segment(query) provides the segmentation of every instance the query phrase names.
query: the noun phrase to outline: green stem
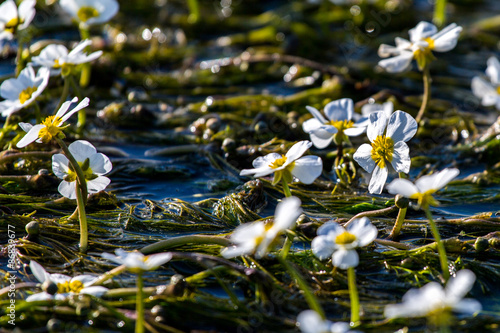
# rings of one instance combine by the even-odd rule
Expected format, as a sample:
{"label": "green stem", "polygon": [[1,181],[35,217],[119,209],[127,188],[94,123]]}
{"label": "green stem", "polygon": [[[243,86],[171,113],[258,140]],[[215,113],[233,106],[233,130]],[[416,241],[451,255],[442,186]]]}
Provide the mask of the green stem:
{"label": "green stem", "polygon": [[18,49],[16,59],[16,69],[15,73],[16,77],[18,77],[20,73],[24,68],[24,63],[22,55],[23,51],[23,43],[22,38],[18,36]]}
{"label": "green stem", "polygon": [[181,236],[175,237],[160,241],[144,247],[140,249],[141,253],[146,254],[157,253],[162,252],[169,249],[188,244],[215,244],[223,246],[228,246],[232,243],[228,239],[221,237],[217,236],[199,235],[189,235],[185,236]]}
{"label": "green stem", "polygon": [[[78,114],[77,129],[80,134],[83,130],[85,126],[86,122],[86,110],[85,108],[79,111],[78,110]],[[68,75],[66,78],[69,82],[74,92],[78,98],[79,101],[81,101],[83,97],[80,87],[77,86],[75,82],[74,78],[72,75]]]}
{"label": "green stem", "polygon": [[436,26],[440,27],[445,23],[446,19],[446,5],[447,1],[445,0],[436,0],[434,9],[433,22]]}
{"label": "green stem", "polygon": [[136,313],[137,319],[136,317],[135,333],[143,333],[144,331],[144,312],[143,293],[143,289],[144,285],[143,281],[142,272],[137,273],[137,285],[136,308]]}
{"label": "green stem", "polygon": [[88,194],[86,180],[82,169],[69,150],[67,146],[62,139],[55,137],[57,138],[55,138],[58,143],[66,156],[73,167],[77,175],[78,180],[80,181],[82,191],[83,201],[85,205],[86,203]]}
{"label": "green stem", "polygon": [[66,100],[69,94],[69,87],[70,83],[69,81],[65,76],[64,79],[64,84],[62,93],[58,104],[54,111],[54,116]]}
{"label": "green stem", "polygon": [[187,1],[190,13],[188,20],[191,23],[195,23],[199,20],[200,14],[198,0],[189,0]]}
{"label": "green stem", "polygon": [[398,238],[400,233],[406,216],[407,208],[400,208],[393,228],[389,236],[390,239],[396,239]]}
{"label": "green stem", "polygon": [[286,182],[284,178],[282,178],[282,184],[285,196],[286,197],[291,197],[292,195],[289,187],[287,182]]}
{"label": "green stem", "polygon": [[449,279],[449,271],[447,257],[445,248],[441,239],[437,226],[434,221],[431,213],[428,207],[425,210],[426,216],[429,221],[430,228],[434,238],[437,244],[438,252],[443,276],[446,281]]}
{"label": "green stem", "polygon": [[355,326],[359,325],[360,321],[360,314],[359,316],[360,309],[358,292],[356,284],[355,269],[354,267],[349,267],[347,270],[348,283],[351,305],[351,326]]}
{"label": "green stem", "polygon": [[280,262],[290,274],[296,281],[300,289],[303,291],[306,301],[311,309],[315,311],[325,320],[326,318],[325,314],[318,300],[306,282],[302,277],[298,271],[286,260],[280,257],[279,258]]}
{"label": "green stem", "polygon": [[430,68],[428,63],[424,68],[423,71],[423,77],[424,91],[422,103],[419,111],[415,120],[416,120],[418,124],[422,119],[424,115],[431,97],[431,83]]}
{"label": "green stem", "polygon": [[77,203],[77,207],[79,216],[80,232],[80,253],[86,253],[88,248],[88,228],[84,202],[82,193],[83,191],[80,185],[79,179],[75,183],[76,187]]}
{"label": "green stem", "polygon": [[[82,65],[82,69],[80,79],[80,87],[83,88],[87,87],[90,81],[91,73],[91,67],[90,63],[85,63],[83,64]],[[79,27],[80,34],[82,40],[85,40],[90,38],[90,33],[87,26],[82,24]],[[85,52],[89,52],[89,47],[85,47]]]}

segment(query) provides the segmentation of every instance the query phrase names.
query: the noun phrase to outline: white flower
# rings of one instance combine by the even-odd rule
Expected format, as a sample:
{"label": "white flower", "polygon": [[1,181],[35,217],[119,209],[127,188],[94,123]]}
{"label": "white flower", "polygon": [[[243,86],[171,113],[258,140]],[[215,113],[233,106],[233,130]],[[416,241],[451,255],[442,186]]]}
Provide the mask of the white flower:
{"label": "white flower", "polygon": [[389,101],[382,104],[374,103],[368,103],[362,106],[361,110],[362,116],[358,118],[356,124],[360,127],[367,127],[370,122],[369,117],[370,119],[370,114],[377,112],[382,111],[388,120],[394,111],[393,102]]}
{"label": "white flower", "polygon": [[86,97],[74,108],[68,112],[69,106],[79,100],[76,96],[73,100],[69,101],[63,103],[60,108],[54,116],[49,116],[40,124],[33,126],[27,123],[19,123],[19,125],[27,134],[15,145],[19,148],[22,148],[35,141],[38,143],[48,143],[54,137],[58,136],[66,126],[62,126],[66,120],[67,120],[75,113],[88,106],[90,100]]}
{"label": "white flower", "polygon": [[326,147],[331,143],[335,136],[340,136],[337,141],[345,141],[345,136],[357,136],[363,133],[366,127],[361,127],[352,120],[354,112],[353,100],[345,98],[328,103],[324,108],[324,113],[328,119],[327,121],[318,110],[310,106],[306,106],[307,110],[313,115],[313,118],[308,120],[303,123],[303,130],[310,135],[311,140],[316,147],[321,149]]}
{"label": "white flower", "polygon": [[254,169],[245,169],[240,172],[240,176],[251,175],[255,177],[263,177],[275,173],[273,183],[276,184],[283,178],[287,183],[291,182],[293,177],[298,178],[302,183],[307,184],[313,183],[315,179],[321,175],[322,169],[322,161],[320,157],[312,155],[301,157],[313,144],[308,141],[300,141],[292,146],[285,156],[275,153],[271,153],[265,156],[256,158],[253,162]]}
{"label": "white flower", "polygon": [[351,331],[348,323],[344,322],[340,322],[332,323],[331,321],[322,319],[320,315],[316,311],[312,310],[305,310],[300,313],[297,317],[297,325],[302,333],[349,333],[347,332],[354,333],[358,331]]}
{"label": "white flower", "polygon": [[64,11],[68,13],[76,20],[80,23],[87,26],[90,25],[101,24],[106,22],[116,15],[119,9],[119,3],[115,0],[60,0],[59,2]]}
{"label": "white flower", "polygon": [[14,0],[7,0],[0,5],[0,40],[7,39],[12,40],[17,30],[22,30],[28,27],[34,17],[36,12],[35,10],[36,0],[23,0],[18,8]]}
{"label": "white flower", "polygon": [[133,272],[139,272],[155,270],[162,265],[171,260],[173,254],[169,253],[162,253],[154,254],[146,256],[139,252],[135,251],[131,252],[127,252],[122,249],[115,250],[116,256],[108,253],[103,253],[100,255],[104,258],[119,264],[121,265],[125,265],[127,269]]}
{"label": "white flower", "polygon": [[[82,169],[87,183],[88,193],[96,193],[105,189],[110,182],[110,179],[104,176],[112,170],[112,165],[108,157],[102,153],[98,153],[93,145],[86,141],[82,140],[78,140],[69,145],[69,150]],[[61,154],[54,154],[52,160],[52,168],[55,175],[59,178],[64,180],[60,184],[58,189],[61,195],[70,199],[76,199],[76,182],[77,176],[75,171],[70,166],[69,161],[65,155]]]}
{"label": "white flower", "polygon": [[447,168],[434,174],[421,177],[414,184],[408,180],[399,178],[392,181],[387,187],[390,194],[399,194],[405,197],[418,200],[418,205],[423,209],[427,209],[430,204],[434,206],[439,204],[432,196],[435,192],[446,186],[449,182],[459,174],[459,170],[455,168]]}
{"label": "white flower", "polygon": [[46,292],[37,293],[28,297],[26,301],[50,300],[51,299],[62,300],[73,294],[86,294],[100,297],[109,290],[107,288],[100,286],[89,286],[98,278],[91,275],[80,275],[72,278],[66,275],[60,274],[49,274],[41,265],[34,261],[30,261],[30,267],[33,274],[41,284],[47,281],[53,282],[58,288],[58,289],[54,296]]}
{"label": "white flower", "polygon": [[473,77],[471,85],[473,93],[477,97],[481,98],[481,102],[483,106],[490,106],[494,105],[500,111],[500,63],[496,57],[490,57],[487,62],[487,66],[486,73],[490,80],[490,83],[478,76]]}
{"label": "white flower", "polygon": [[428,63],[434,59],[432,51],[445,52],[452,50],[456,46],[462,27],[458,26],[454,23],[449,25],[438,32],[437,27],[430,23],[426,22],[421,22],[414,28],[409,30],[410,41],[399,37],[395,38],[396,47],[384,44],[379,46],[378,55],[383,58],[392,57],[388,59],[382,60],[378,64],[389,73],[394,73],[401,72],[409,68],[412,60],[416,60],[421,71]]}
{"label": "white flower", "polygon": [[431,316],[433,320],[441,321],[446,319],[452,311],[463,313],[468,315],[472,315],[480,311],[482,307],[480,303],[473,299],[463,299],[466,294],[470,291],[475,281],[475,276],[473,272],[464,269],[457,272],[455,277],[450,279],[444,289],[438,282],[431,282],[419,289],[411,289],[403,296],[401,304],[387,305],[384,312],[387,318],[406,317],[420,317]]}
{"label": "white flower", "polygon": [[240,225],[235,229],[230,238],[231,242],[236,245],[223,249],[222,254],[225,258],[231,258],[243,255],[255,254],[256,258],[262,258],[268,252],[268,248],[279,234],[293,226],[302,212],[300,200],[296,197],[286,197],[277,205],[273,225],[267,224],[261,221]]}
{"label": "white flower", "polygon": [[368,172],[372,174],[368,189],[370,193],[380,194],[387,179],[388,173],[388,164],[390,163],[397,172],[409,173],[411,161],[409,154],[409,146],[405,143],[415,135],[418,125],[414,118],[406,112],[400,111],[394,112],[388,120],[383,111],[381,111],[370,114],[370,123],[367,129],[367,135],[372,145],[364,144],[360,146],[353,156],[354,160],[364,169]]}
{"label": "white flower", "polygon": [[86,47],[93,43],[89,40],[84,40],[77,44],[72,51],[68,53],[68,50],[64,45],[54,44],[49,45],[42,50],[39,55],[32,58],[33,65],[38,66],[44,66],[51,69],[51,75],[58,75],[62,73],[63,77],[70,74],[75,66],[81,64],[93,61],[102,55],[102,51],[97,51],[88,55],[84,52]]}
{"label": "white flower", "polygon": [[44,67],[40,68],[35,76],[35,70],[30,66],[28,66],[24,69],[23,69],[17,78],[12,78],[4,81],[0,86],[0,96],[6,100],[0,102],[0,110],[3,117],[7,117],[11,114],[31,104],[43,91],[47,86],[50,74],[48,69]]}
{"label": "white flower", "polygon": [[332,255],[332,262],[334,266],[344,269],[357,266],[359,262],[359,258],[355,248],[365,246],[372,242],[376,237],[378,232],[377,228],[372,224],[368,218],[364,217],[363,218],[354,220],[345,228],[335,222],[328,222],[319,227],[317,232],[318,236],[314,238],[311,244],[311,248],[314,254],[321,260],[327,259]]}

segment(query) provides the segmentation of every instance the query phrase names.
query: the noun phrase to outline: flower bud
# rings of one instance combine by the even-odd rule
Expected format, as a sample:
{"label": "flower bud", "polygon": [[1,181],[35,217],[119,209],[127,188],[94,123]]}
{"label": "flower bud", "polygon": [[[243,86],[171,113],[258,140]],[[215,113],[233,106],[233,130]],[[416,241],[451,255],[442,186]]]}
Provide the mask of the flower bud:
{"label": "flower bud", "polygon": [[407,208],[409,205],[409,199],[399,194],[397,194],[395,198],[395,204],[398,208],[403,209]]}

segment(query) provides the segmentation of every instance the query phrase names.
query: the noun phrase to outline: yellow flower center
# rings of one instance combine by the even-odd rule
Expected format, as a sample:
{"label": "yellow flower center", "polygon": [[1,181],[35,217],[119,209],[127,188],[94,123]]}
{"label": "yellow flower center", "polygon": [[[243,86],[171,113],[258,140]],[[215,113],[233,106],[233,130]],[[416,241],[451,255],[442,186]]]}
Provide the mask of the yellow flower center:
{"label": "yellow flower center", "polygon": [[434,54],[433,56],[432,51],[435,47],[434,40],[429,37],[428,37],[423,40],[428,43],[428,47],[418,48],[414,51],[414,57],[416,60],[419,68],[421,71],[425,67],[432,61],[435,59]]}
{"label": "yellow flower center", "polygon": [[74,281],[66,281],[63,283],[59,283],[57,284],[58,288],[58,293],[70,293],[68,292],[79,293],[84,287],[84,286],[82,282],[77,280],[72,280]]}
{"label": "yellow flower center", "polygon": [[286,162],[287,161],[287,157],[284,155],[282,155],[282,157],[277,159],[270,164],[269,165],[270,168],[276,169],[283,166]]}
{"label": "yellow flower center", "polygon": [[43,143],[47,143],[60,132],[62,131],[61,127],[59,127],[61,124],[62,120],[60,117],[52,116],[48,116],[41,124],[46,126],[42,128],[41,128],[39,132],[39,137],[42,141]]}
{"label": "yellow flower center", "polygon": [[79,19],[81,22],[85,22],[92,18],[97,17],[99,16],[99,12],[96,8],[89,6],[83,6],[78,10],[77,15]]}
{"label": "yellow flower center", "polygon": [[[87,181],[90,180],[96,179],[98,176],[94,174],[92,169],[90,168],[89,163],[89,159],[87,158],[86,160],[82,162],[78,162],[79,165],[83,172],[84,176],[84,177]],[[77,177],[77,173],[76,172],[73,168],[71,164],[69,164],[69,168],[68,173],[64,179],[65,181],[70,182],[76,181]]]}
{"label": "yellow flower center", "polygon": [[391,138],[384,135],[380,135],[373,141],[372,146],[371,157],[380,168],[386,168],[386,161],[392,162],[394,149],[394,142]]}
{"label": "yellow flower center", "polygon": [[32,87],[29,87],[23,90],[19,95],[19,100],[21,104],[23,104],[32,97],[32,95],[37,89],[36,85]]}
{"label": "yellow flower center", "polygon": [[499,94],[500,96],[500,85],[496,88],[497,94]]}
{"label": "yellow flower center", "polygon": [[354,122],[351,120],[336,120],[338,121],[333,120],[328,123],[333,126],[337,129],[338,133],[343,134],[343,131],[346,129],[351,128],[354,126]]}
{"label": "yellow flower center", "polygon": [[22,23],[19,19],[20,18],[16,17],[14,18],[13,18],[5,24],[5,26],[4,30],[9,32],[13,34],[18,25]]}
{"label": "yellow flower center", "polygon": [[416,193],[410,196],[410,199],[417,199],[418,205],[423,209],[427,209],[430,205],[435,206],[439,205],[439,203],[434,199],[432,195],[435,191],[434,188],[423,193]]}
{"label": "yellow flower center", "polygon": [[336,236],[335,241],[336,244],[343,245],[349,244],[353,243],[356,239],[356,236],[352,234],[347,231],[344,231],[344,232]]}

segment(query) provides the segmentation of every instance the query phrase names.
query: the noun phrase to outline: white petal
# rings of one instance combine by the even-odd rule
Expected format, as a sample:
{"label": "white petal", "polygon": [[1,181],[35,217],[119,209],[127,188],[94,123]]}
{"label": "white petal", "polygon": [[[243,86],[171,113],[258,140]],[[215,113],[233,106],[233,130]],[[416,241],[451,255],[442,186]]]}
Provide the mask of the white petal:
{"label": "white petal", "polygon": [[315,118],[311,118],[303,122],[302,128],[305,133],[309,133],[323,126],[324,126],[324,122],[320,122],[319,120]]}
{"label": "white petal", "polygon": [[402,72],[406,70],[410,67],[411,62],[413,59],[413,52],[405,51],[400,53],[400,55],[379,61],[378,64],[382,68],[389,73],[398,73]]}
{"label": "white petal", "polygon": [[446,297],[448,304],[452,305],[456,303],[466,296],[467,293],[471,290],[476,278],[475,274],[471,270],[463,269],[457,272],[456,276],[451,278],[446,285],[445,290]]}
{"label": "white petal", "polygon": [[336,267],[338,267],[342,269],[347,269],[351,267],[356,267],[359,263],[359,257],[356,251],[357,250],[345,250],[341,248],[339,249],[333,253],[332,258],[332,264]]}
{"label": "white petal", "polygon": [[221,255],[225,258],[227,259],[245,255],[249,255],[253,253],[255,251],[256,243],[254,242],[248,242],[244,243],[240,243],[240,244],[236,246],[232,246],[225,248],[221,251]]}
{"label": "white petal", "polygon": [[306,109],[313,115],[314,119],[318,120],[321,124],[325,124],[327,122],[326,120],[320,112],[315,108],[310,106],[306,106]]}
{"label": "white petal", "polygon": [[92,286],[90,287],[86,287],[81,290],[80,293],[83,294],[91,295],[97,297],[102,297],[107,291],[108,293],[108,288],[107,288],[100,286]]}
{"label": "white petal", "polygon": [[405,112],[398,110],[393,113],[390,118],[387,127],[387,131],[386,136],[392,138],[394,142],[402,141],[406,142],[414,136],[418,129],[418,125],[416,121],[412,116]]}
{"label": "white petal", "polygon": [[437,27],[431,23],[422,21],[423,22],[419,22],[415,28],[409,30],[409,34],[411,42],[414,43],[431,36],[437,33]]}
{"label": "white petal", "polygon": [[27,28],[33,19],[36,13],[35,8],[34,8],[36,4],[36,0],[23,0],[20,4],[18,9],[19,13],[19,17],[22,19],[22,23],[19,25],[18,29],[22,30],[23,29]]}
{"label": "white petal", "polygon": [[341,234],[346,231],[341,225],[335,222],[331,221],[329,221],[320,226],[317,231],[317,235],[329,235],[329,237],[335,238],[337,234],[338,235]]}
{"label": "white petal", "polygon": [[277,206],[275,212],[275,216],[273,226],[273,228],[280,231],[291,228],[295,223],[298,217],[302,214],[301,203],[300,199],[296,197],[292,196],[283,199]]}
{"label": "white petal", "polygon": [[[337,132],[336,128],[332,126],[324,126],[322,127],[310,132],[310,138],[313,144],[316,148],[321,149],[326,148],[332,142],[333,138],[333,134]],[[334,131],[330,129],[335,129],[335,131]]]}
{"label": "white petal", "polygon": [[76,182],[72,182],[62,181],[59,185],[58,190],[61,195],[69,199],[76,199]]}
{"label": "white petal", "polygon": [[336,245],[330,237],[323,235],[321,235],[314,238],[311,243],[311,249],[314,255],[320,259],[320,260],[324,260],[329,258],[333,254],[337,247]]}
{"label": "white petal", "polygon": [[281,158],[282,157],[280,154],[276,153],[271,153],[264,156],[257,157],[252,163],[253,167],[256,168],[261,168],[265,166],[269,166],[271,164],[277,159]]}
{"label": "white petal", "polygon": [[102,253],[101,256],[103,258],[116,263],[121,264],[119,265],[123,264],[124,261],[123,258],[114,255],[109,253]]}
{"label": "white petal", "polygon": [[384,168],[380,168],[377,164],[374,169],[371,177],[368,189],[370,193],[375,194],[380,194],[382,191],[388,176],[388,171],[387,164]]}
{"label": "white petal", "polygon": [[463,299],[453,305],[453,311],[461,313],[472,316],[473,315],[481,311],[482,310],[482,306],[480,302],[474,299]]}
{"label": "white petal", "polygon": [[372,146],[368,144],[362,144],[353,155],[354,160],[366,171],[370,173],[372,172],[376,165],[374,160],[372,159],[371,154],[372,150]]}
{"label": "white petal", "polygon": [[77,162],[83,162],[92,155],[96,154],[96,150],[94,146],[87,141],[83,140],[78,140],[70,144],[68,148],[72,155],[73,155]]}
{"label": "white petal", "polygon": [[57,274],[57,273],[55,274],[50,274],[50,281],[51,281],[57,284],[69,282],[71,281],[71,277],[67,275],[61,274]]}
{"label": "white petal", "polygon": [[[61,106],[57,112],[56,115],[56,117],[62,118],[66,113],[72,103],[74,103],[78,101],[78,99],[79,98],[75,97],[70,101],[65,101]],[[67,118],[62,121],[64,122]]]}
{"label": "white petal", "polygon": [[251,169],[244,169],[240,171],[240,176],[243,176],[252,175],[257,178],[260,177],[266,176],[273,173],[275,170],[272,168],[266,165],[259,168]]}
{"label": "white petal", "polygon": [[343,98],[329,103],[325,106],[324,110],[325,114],[329,120],[337,121],[342,120],[351,120],[354,112],[354,107],[352,99],[347,98]]}
{"label": "white petal", "polygon": [[395,56],[400,54],[401,52],[401,50],[397,47],[385,44],[381,44],[379,47],[378,52],[377,52],[380,58],[386,58],[390,56]]}
{"label": "white petal", "polygon": [[447,168],[432,175],[422,177],[415,182],[416,187],[418,188],[421,193],[431,190],[437,191],[445,186],[454,178],[461,172],[457,168]]}
{"label": "white petal", "polygon": [[357,123],[358,126],[352,127],[344,130],[344,134],[351,137],[359,136],[365,132],[366,128],[365,126],[359,126],[359,124]]}
{"label": "white petal", "polygon": [[322,159],[317,156],[308,155],[310,156],[305,156],[295,161],[294,167],[291,173],[293,176],[298,178],[302,183],[307,184],[312,184],[316,178],[320,176],[323,170]]}
{"label": "white petal", "polygon": [[446,52],[452,50],[456,45],[459,37],[463,27],[457,25],[454,23],[446,27],[437,34],[431,37],[434,41],[434,46],[433,50],[440,52]]}
{"label": "white petal", "polygon": [[32,126],[32,127],[28,132],[16,145],[18,148],[22,148],[30,144],[38,139],[40,130],[47,126],[43,125],[39,124],[39,125]]}
{"label": "white petal", "polygon": [[170,253],[159,253],[157,254],[149,255],[148,258],[145,263],[149,270],[153,270],[159,267],[172,259],[172,254]]}
{"label": "white petal", "polygon": [[490,57],[487,61],[487,65],[486,74],[489,78],[492,83],[496,85],[500,85],[500,63],[496,57]]}
{"label": "white petal", "polygon": [[50,279],[50,274],[46,272],[44,268],[41,265],[34,261],[30,261],[30,268],[33,274],[37,280],[41,283],[45,282],[45,281]]}
{"label": "white petal", "polygon": [[93,172],[94,173],[99,175],[103,175],[108,173],[112,170],[112,166],[111,162],[107,156],[101,153],[96,153],[98,154],[91,155],[89,158],[89,165]]}
{"label": "white petal", "polygon": [[19,127],[25,132],[27,133],[28,132],[33,128],[33,125],[29,123],[20,122],[19,124],[18,122]]}
{"label": "white petal", "polygon": [[397,178],[399,179],[394,179],[387,187],[388,192],[395,195],[399,194],[405,197],[409,198],[413,195],[419,192],[419,189],[410,181],[406,179],[405,179]]}
{"label": "white petal", "polygon": [[297,324],[301,332],[306,333],[311,333],[328,332],[328,327],[329,329],[330,322],[323,320],[317,312],[313,310],[305,310],[300,313],[297,317]]}
{"label": "white petal", "polygon": [[53,172],[58,178],[63,179],[68,174],[69,166],[69,161],[64,154],[54,154],[52,157],[52,168]]}
{"label": "white petal", "polygon": [[239,225],[233,232],[230,237],[231,242],[236,244],[245,243],[251,240],[262,237],[265,232],[265,226],[263,222],[255,222],[253,223],[247,223]]}
{"label": "white petal", "polygon": [[95,179],[87,181],[87,186],[88,192],[89,194],[94,193],[96,193],[105,189],[109,184],[111,182],[110,179],[104,176],[99,176]]}
{"label": "white petal", "polygon": [[378,112],[371,113],[369,119],[370,119],[370,123],[368,126],[367,131],[367,135],[368,139],[372,142],[374,142],[377,137],[382,135],[384,134],[387,123],[387,119],[384,113],[380,111]]}
{"label": "white petal", "polygon": [[49,294],[46,292],[42,292],[40,293],[34,294],[27,297],[26,300],[27,302],[40,301],[52,300],[54,298],[53,295]]}
{"label": "white petal", "polygon": [[[490,95],[488,96],[493,96],[493,98],[487,99],[485,104],[483,101],[483,106],[489,106],[493,105],[495,100],[498,95],[498,94],[495,88],[491,84],[480,77],[476,76],[472,78],[471,84],[471,88],[474,95],[480,98],[482,98],[485,96]],[[489,103],[488,100],[492,100]]]}
{"label": "white petal", "polygon": [[394,146],[393,154],[391,164],[396,172],[400,172],[409,173],[410,168],[411,164],[411,160],[409,154],[409,148],[407,144],[402,141],[398,141]]}
{"label": "white petal", "polygon": [[287,153],[286,155],[287,159],[284,165],[287,165],[301,157],[312,145],[312,142],[305,140],[304,141],[300,141],[293,145]]}
{"label": "white petal", "polygon": [[358,247],[362,247],[368,245],[376,239],[378,233],[378,229],[372,224],[368,218],[364,217],[360,219],[356,219],[351,222],[347,228],[347,231],[353,234],[356,238],[356,242]]}

